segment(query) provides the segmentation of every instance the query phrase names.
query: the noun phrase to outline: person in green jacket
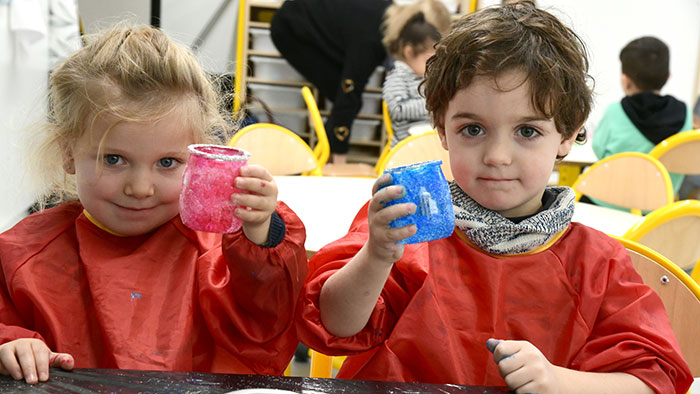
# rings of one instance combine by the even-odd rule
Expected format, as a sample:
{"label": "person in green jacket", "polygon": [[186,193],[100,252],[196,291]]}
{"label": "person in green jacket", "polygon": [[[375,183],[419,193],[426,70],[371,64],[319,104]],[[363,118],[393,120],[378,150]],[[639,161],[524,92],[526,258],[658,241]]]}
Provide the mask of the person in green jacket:
{"label": "person in green jacket", "polygon": [[[655,37],[645,36],[631,41],[619,52],[622,69],[621,82],[625,96],[621,101],[611,104],[606,110],[602,119],[594,131],[592,145],[598,160],[620,152],[638,152],[647,153],[656,145],[665,139],[679,132],[692,129],[692,111],[684,103],[669,95],[663,95],[659,93],[669,77],[669,48],[665,43]],[[678,193],[684,178],[682,174],[670,173],[675,193]],[[597,204],[606,206],[598,201],[591,199]]]}

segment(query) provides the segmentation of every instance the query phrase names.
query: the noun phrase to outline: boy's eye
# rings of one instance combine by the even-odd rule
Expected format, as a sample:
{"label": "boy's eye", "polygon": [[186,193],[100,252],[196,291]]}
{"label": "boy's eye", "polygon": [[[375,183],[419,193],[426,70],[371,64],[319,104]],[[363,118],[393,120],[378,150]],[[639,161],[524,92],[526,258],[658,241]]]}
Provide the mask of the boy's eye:
{"label": "boy's eye", "polygon": [[467,125],[463,130],[466,135],[471,136],[477,136],[483,133],[483,129],[479,126],[477,125]]}
{"label": "boy's eye", "polygon": [[112,154],[109,154],[104,156],[104,163],[108,165],[115,165],[120,164],[122,160],[121,156]]}
{"label": "boy's eye", "polygon": [[159,162],[160,166],[164,167],[165,168],[170,168],[174,166],[175,164],[175,159],[171,158],[161,158]]}
{"label": "boy's eye", "polygon": [[539,133],[537,130],[531,127],[520,127],[522,128],[518,129],[518,133],[523,137],[529,139],[536,137]]}

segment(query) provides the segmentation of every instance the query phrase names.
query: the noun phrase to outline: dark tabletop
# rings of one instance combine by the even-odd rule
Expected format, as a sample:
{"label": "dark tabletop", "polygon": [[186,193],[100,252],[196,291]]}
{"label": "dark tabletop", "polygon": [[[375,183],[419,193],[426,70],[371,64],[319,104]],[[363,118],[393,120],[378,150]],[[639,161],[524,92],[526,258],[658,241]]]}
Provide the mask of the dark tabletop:
{"label": "dark tabletop", "polygon": [[79,369],[69,372],[58,369],[51,369],[49,381],[31,386],[21,381],[15,381],[9,377],[0,375],[0,393],[78,393],[83,394],[108,393],[225,393],[229,391],[256,388],[271,388],[305,394],[330,393],[353,393],[360,394],[387,393],[396,394],[431,393],[450,394],[454,393],[495,394],[509,392],[504,388],[499,388],[476,386],[463,386],[447,384],[405,383],[332,379],[320,379],[301,377],[289,377],[200,373],[143,371],[103,369]]}

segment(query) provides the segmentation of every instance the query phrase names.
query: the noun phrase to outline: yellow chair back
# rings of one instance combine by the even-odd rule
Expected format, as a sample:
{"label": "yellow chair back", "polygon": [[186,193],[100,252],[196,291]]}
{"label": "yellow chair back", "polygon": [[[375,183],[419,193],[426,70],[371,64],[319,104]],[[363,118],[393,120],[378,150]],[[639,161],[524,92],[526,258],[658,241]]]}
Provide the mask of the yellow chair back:
{"label": "yellow chair back", "polygon": [[642,244],[658,252],[686,271],[691,270],[700,259],[700,210],[700,201],[694,200],[683,200],[665,206],[653,211],[647,215],[639,222],[625,233],[622,237]]}
{"label": "yellow chair back", "polygon": [[627,208],[638,214],[642,211],[651,211],[673,202],[674,198],[672,184],[667,170],[658,160],[646,154],[637,152],[625,152],[609,156],[595,163],[580,175],[572,186],[576,193],[576,202],[584,195],[595,198],[607,203]]}
{"label": "yellow chair back", "polygon": [[664,140],[655,146],[649,153],[649,155],[659,160],[666,168],[669,172],[681,174],[692,175],[700,174],[700,134],[700,129],[698,130],[691,130],[678,133]]}
{"label": "yellow chair back", "polygon": [[442,146],[437,131],[431,131],[424,133],[410,136],[402,140],[393,147],[386,156],[379,164],[379,175],[386,169],[430,160],[442,160],[441,168],[445,177],[448,181],[454,179],[450,168],[448,152]]}
{"label": "yellow chair back", "polygon": [[273,175],[285,175],[300,174],[321,175],[321,166],[313,152],[306,142],[293,132],[279,125],[268,123],[256,123],[240,129],[230,140],[228,145],[234,147],[243,149],[251,153],[248,163],[262,165]]}
{"label": "yellow chair back", "polygon": [[694,377],[700,377],[700,335],[697,335],[698,323],[698,316],[700,316],[700,287],[681,269],[663,256],[640,244],[623,238],[617,238],[627,249],[633,264],[640,275],[644,283],[656,291],[662,300],[669,318],[672,328],[679,343],[684,357],[688,363]]}

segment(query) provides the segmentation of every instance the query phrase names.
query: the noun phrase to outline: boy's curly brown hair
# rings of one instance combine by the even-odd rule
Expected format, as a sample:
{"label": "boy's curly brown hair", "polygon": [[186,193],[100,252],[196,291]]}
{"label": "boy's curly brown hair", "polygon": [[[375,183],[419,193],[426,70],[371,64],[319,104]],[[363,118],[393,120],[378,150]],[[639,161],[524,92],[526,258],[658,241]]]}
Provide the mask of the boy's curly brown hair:
{"label": "boy's curly brown hair", "polygon": [[585,140],[584,122],[590,113],[592,104],[592,77],[588,74],[589,64],[585,45],[578,35],[548,12],[538,9],[532,1],[521,1],[501,7],[488,8],[463,16],[453,24],[451,32],[436,45],[436,53],[427,62],[425,77],[422,87],[427,109],[431,113],[433,124],[440,128],[444,128],[444,116],[450,101],[458,91],[469,86],[475,76],[491,76],[495,78],[507,71],[522,71],[531,87],[531,98],[534,109],[553,119],[559,132],[567,139],[579,130],[577,141]]}

